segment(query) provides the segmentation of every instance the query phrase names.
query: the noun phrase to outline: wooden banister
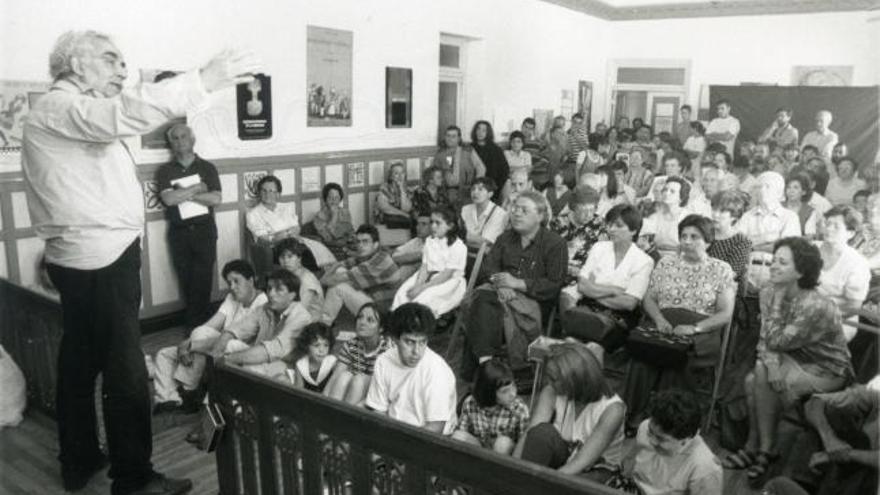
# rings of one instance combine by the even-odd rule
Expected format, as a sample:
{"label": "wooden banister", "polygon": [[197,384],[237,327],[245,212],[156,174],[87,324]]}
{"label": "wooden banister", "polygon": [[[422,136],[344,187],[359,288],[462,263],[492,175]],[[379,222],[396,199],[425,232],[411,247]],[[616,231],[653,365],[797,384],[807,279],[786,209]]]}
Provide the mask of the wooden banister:
{"label": "wooden banister", "polygon": [[214,370],[210,398],[219,406],[228,424],[216,452],[220,493],[305,494],[433,494],[492,493],[518,495],[546,493],[559,494],[611,495],[618,492],[585,479],[561,475],[552,470],[460,442],[394,421],[389,418],[249,373],[239,368],[220,363]]}

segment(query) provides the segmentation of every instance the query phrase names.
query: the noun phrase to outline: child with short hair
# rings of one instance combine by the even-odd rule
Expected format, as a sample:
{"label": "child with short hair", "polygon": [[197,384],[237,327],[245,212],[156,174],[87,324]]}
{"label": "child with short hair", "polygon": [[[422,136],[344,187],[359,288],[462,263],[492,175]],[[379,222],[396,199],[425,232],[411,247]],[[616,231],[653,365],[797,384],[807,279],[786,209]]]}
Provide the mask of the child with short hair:
{"label": "child with short hair", "polygon": [[510,455],[520,438],[528,427],[530,415],[528,406],[517,395],[517,391],[512,370],[504,361],[496,358],[482,363],[476,373],[473,392],[464,400],[456,429],[453,434],[453,439],[487,448],[504,455]]}
{"label": "child with short hair", "polygon": [[308,324],[297,339],[297,350],[304,355],[295,362],[294,368],[287,371],[295,387],[315,392],[322,393],[328,382],[337,361],[337,357],[330,353],[335,341],[333,331],[326,325],[319,322]]}

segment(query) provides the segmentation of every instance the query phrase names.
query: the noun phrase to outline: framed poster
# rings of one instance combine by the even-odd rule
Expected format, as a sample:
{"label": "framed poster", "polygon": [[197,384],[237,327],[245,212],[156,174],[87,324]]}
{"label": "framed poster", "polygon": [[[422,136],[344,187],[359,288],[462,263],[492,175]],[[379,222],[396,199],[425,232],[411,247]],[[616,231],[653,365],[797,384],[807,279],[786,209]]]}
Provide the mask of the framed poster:
{"label": "framed poster", "polygon": [[361,162],[348,164],[348,180],[347,187],[351,188],[362,187],[366,184],[366,174],[365,165],[362,161]]}
{"label": "framed poster", "polygon": [[585,127],[589,132],[592,128],[591,123],[591,114],[593,90],[592,82],[588,81],[579,81],[578,86],[578,112],[582,114],[584,118]]}
{"label": "framed poster", "polygon": [[20,155],[22,143],[22,120],[40,96],[47,92],[49,84],[44,82],[0,80],[0,172],[17,171],[21,169],[20,162]]}
{"label": "framed poster", "polygon": [[404,68],[386,67],[386,128],[412,128],[412,69]]}
{"label": "framed poster", "polygon": [[269,139],[272,135],[271,77],[264,74],[256,74],[250,82],[237,85],[236,89],[238,136],[241,140]]}
{"label": "framed poster", "polygon": [[852,86],[854,66],[794,66],[792,72],[792,85],[803,86]]}
{"label": "framed poster", "polygon": [[340,126],[351,126],[352,112],[352,66],[353,32],[313,26],[307,26],[307,65],[306,69],[307,85],[307,127]]}

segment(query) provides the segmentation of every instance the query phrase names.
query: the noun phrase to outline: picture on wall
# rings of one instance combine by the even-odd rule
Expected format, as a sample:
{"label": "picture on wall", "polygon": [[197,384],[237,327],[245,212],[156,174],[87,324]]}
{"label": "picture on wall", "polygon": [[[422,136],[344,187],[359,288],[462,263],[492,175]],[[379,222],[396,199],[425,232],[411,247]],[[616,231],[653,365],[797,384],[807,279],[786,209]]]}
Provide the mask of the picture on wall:
{"label": "picture on wall", "polygon": [[[178,123],[186,123],[186,117],[171,119],[165,124],[154,130],[141,136],[141,150],[165,150],[169,149],[165,134],[169,128]],[[155,83],[175,76],[181,73],[181,71],[162,69],[140,69],[141,82],[151,82]]]}
{"label": "picture on wall", "polygon": [[853,77],[854,66],[849,65],[847,66],[793,66],[792,84],[798,86],[851,86]]}
{"label": "picture on wall", "polygon": [[412,69],[391,67],[386,67],[386,128],[408,128],[412,127]]}
{"label": "picture on wall", "polygon": [[250,82],[237,85],[236,90],[238,134],[239,139],[246,140],[269,139],[272,135],[272,112],[271,77],[265,74],[256,74]]}
{"label": "picture on wall", "polygon": [[591,114],[593,90],[592,82],[580,80],[578,84],[578,109],[577,111],[583,115],[586,129],[592,129],[591,122]]}
{"label": "picture on wall", "polygon": [[351,126],[352,118],[352,94],[353,32],[314,26],[307,26],[307,97],[308,107],[307,126],[314,127]]}
{"label": "picture on wall", "polygon": [[0,171],[12,171],[20,169],[20,154],[22,142],[22,120],[39,97],[47,91],[49,84],[42,82],[22,81],[0,80]]}

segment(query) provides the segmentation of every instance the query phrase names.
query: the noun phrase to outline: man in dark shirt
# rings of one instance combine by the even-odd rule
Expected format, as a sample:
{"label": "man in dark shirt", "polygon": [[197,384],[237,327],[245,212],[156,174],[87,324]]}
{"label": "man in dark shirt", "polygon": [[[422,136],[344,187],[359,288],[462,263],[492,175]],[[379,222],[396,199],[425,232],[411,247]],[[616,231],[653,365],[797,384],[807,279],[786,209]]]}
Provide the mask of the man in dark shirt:
{"label": "man in dark shirt", "polygon": [[173,155],[173,161],[160,167],[157,172],[157,180],[161,199],[166,208],[166,215],[169,221],[168,238],[172,258],[186,305],[185,316],[186,324],[189,329],[196,327],[211,316],[210,301],[216,252],[217,230],[212,209],[222,201],[220,180],[215,166],[194,154],[195,138],[191,129],[185,124],[176,124],[167,131],[166,136]]}
{"label": "man in dark shirt", "polygon": [[548,216],[547,204],[542,195],[532,190],[520,193],[510,210],[511,228],[498,237],[481,268],[481,280],[488,282],[475,291],[467,319],[467,350],[462,372],[464,378],[469,378],[476,365],[494,357],[506,341],[508,354],[514,367],[524,364],[526,347],[541,332],[541,304],[555,301],[565,280],[568,258],[566,243],[559,235],[545,228]]}

